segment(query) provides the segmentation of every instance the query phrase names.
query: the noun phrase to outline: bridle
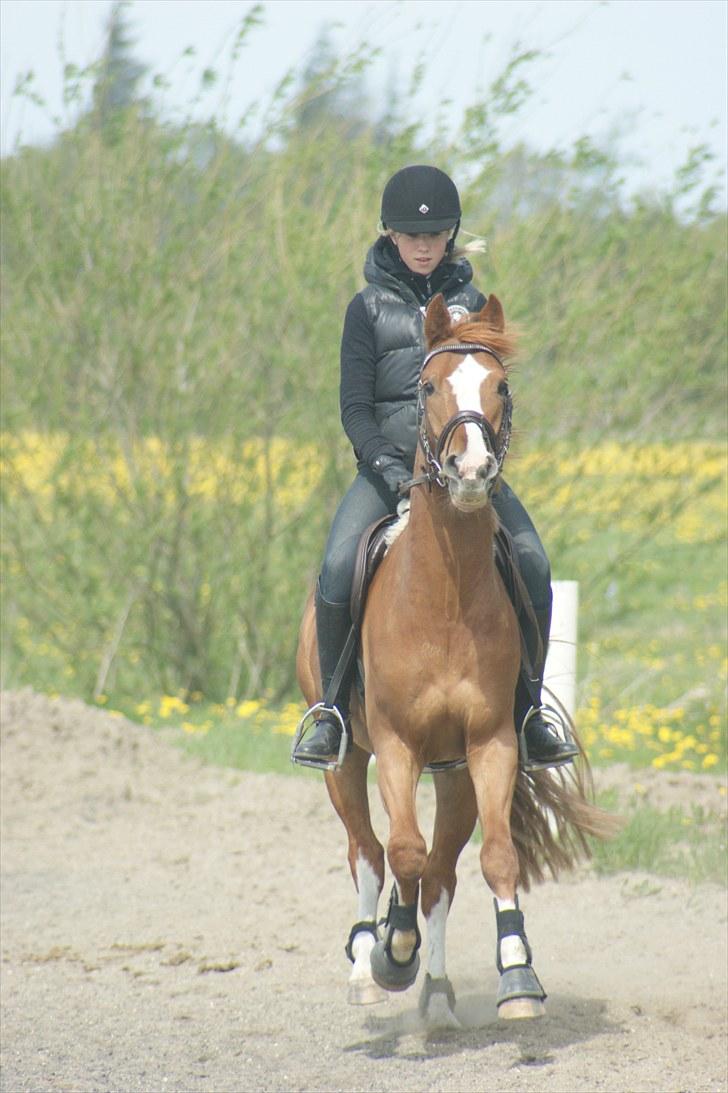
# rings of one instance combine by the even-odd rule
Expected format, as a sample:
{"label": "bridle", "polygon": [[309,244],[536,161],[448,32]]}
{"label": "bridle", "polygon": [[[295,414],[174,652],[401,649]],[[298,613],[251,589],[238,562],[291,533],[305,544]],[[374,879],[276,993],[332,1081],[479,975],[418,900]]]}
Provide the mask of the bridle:
{"label": "bridle", "polygon": [[486,353],[492,357],[503,367],[503,360],[490,346],[476,343],[459,343],[438,346],[426,355],[421,369],[417,392],[417,424],[419,440],[427,465],[426,474],[414,478],[405,484],[407,489],[419,484],[446,486],[447,482],[442,469],[443,456],[455,430],[462,425],[472,424],[478,427],[488,450],[495,458],[499,474],[510,443],[512,414],[512,398],[509,392],[505,395],[501,423],[497,434],[483,413],[471,410],[460,411],[449,419],[434,442],[434,451],[428,435],[429,425],[427,415],[426,400],[432,389],[421,376],[430,360],[442,353],[455,353],[466,354],[474,352]]}

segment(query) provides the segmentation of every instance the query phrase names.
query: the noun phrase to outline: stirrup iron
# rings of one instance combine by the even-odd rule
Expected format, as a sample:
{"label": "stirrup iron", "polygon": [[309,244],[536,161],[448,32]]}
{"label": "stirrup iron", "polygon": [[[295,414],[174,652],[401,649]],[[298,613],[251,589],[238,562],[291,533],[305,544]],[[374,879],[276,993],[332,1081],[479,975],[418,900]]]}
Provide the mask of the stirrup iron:
{"label": "stirrup iron", "polygon": [[[517,734],[520,765],[524,771],[541,768],[532,766],[526,741],[526,728],[531,718],[538,714],[542,715],[544,719],[554,731],[555,735],[564,743],[576,746],[573,735],[570,730],[567,720],[556,707],[546,704],[530,705]],[[563,765],[571,761],[571,757],[548,765],[556,767]]]}
{"label": "stirrup iron", "polygon": [[[322,701],[314,704],[304,714],[297,727],[291,750],[291,761],[296,764],[309,767],[314,769],[334,771],[340,769],[346,756],[348,745],[348,732],[345,720],[335,705],[329,705]],[[319,760],[306,758],[299,758],[295,754],[306,733],[317,724],[316,715],[322,711],[333,714],[338,721],[341,729],[341,735],[337,759],[332,761]]]}

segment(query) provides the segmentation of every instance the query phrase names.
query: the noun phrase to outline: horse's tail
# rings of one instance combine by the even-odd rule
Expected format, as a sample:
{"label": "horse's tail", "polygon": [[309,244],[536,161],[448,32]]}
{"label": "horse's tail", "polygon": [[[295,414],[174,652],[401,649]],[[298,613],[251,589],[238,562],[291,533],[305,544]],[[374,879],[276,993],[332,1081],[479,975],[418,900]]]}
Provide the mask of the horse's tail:
{"label": "horse's tail", "polygon": [[590,837],[604,840],[614,837],[624,824],[621,819],[593,803],[593,783],[589,763],[575,732],[574,737],[582,756],[573,764],[558,768],[527,773],[519,769],[511,813],[511,835],[519,857],[520,885],[527,892],[532,882],[541,882],[547,873],[555,879],[561,871],[572,869],[579,861],[591,858]]}

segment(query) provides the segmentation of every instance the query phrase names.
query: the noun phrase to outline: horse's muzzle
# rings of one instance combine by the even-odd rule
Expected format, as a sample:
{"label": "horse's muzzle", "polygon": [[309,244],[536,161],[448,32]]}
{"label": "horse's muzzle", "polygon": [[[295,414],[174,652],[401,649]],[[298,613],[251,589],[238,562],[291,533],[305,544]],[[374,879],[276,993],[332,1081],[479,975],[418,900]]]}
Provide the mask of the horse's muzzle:
{"label": "horse's muzzle", "polygon": [[465,469],[462,465],[462,457],[451,454],[445,461],[442,468],[452,503],[459,510],[465,512],[478,510],[488,504],[493,485],[497,477],[499,469],[497,460],[492,453],[487,451],[485,461],[474,469],[469,468]]}

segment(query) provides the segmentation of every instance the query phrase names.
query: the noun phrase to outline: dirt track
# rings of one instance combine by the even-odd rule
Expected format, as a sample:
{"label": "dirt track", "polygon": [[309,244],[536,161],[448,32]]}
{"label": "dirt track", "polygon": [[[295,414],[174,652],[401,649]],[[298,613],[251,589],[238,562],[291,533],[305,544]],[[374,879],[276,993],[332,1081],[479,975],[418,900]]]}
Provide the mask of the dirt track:
{"label": "dirt track", "polygon": [[[474,846],[465,849],[450,930],[449,969],[457,994],[460,1031],[427,1030],[419,1023],[416,988],[376,1008],[347,1007],[344,944],[355,910],[342,830],[318,778],[244,774],[200,766],[151,733],[77,702],[21,693],[3,696],[2,1090],[222,1091],[297,1090],[701,1091],[726,1089],[726,898],[724,890],[633,874],[599,880],[586,869],[564,883],[543,885],[522,900],[537,970],[549,993],[548,1016],[539,1022],[498,1022],[495,1015],[494,920]],[[694,781],[695,791],[710,795],[714,783]],[[422,808],[431,807],[426,785]]]}

